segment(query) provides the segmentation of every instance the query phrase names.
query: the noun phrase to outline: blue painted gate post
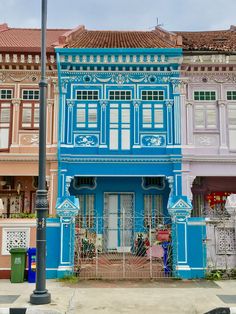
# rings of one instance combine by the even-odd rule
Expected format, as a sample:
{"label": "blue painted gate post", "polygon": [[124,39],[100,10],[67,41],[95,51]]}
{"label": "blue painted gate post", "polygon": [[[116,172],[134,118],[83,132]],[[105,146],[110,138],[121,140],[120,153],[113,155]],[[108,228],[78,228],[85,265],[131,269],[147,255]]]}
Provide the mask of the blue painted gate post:
{"label": "blue painted gate post", "polygon": [[73,196],[62,197],[57,199],[56,210],[57,208],[57,213],[60,218],[60,262],[58,268],[57,277],[59,278],[63,277],[68,274],[72,274],[74,266],[74,249],[75,227],[75,217],[78,213],[79,207],[79,203],[78,199]]}
{"label": "blue painted gate post", "polygon": [[188,217],[190,217],[192,206],[191,201],[185,196],[170,196],[168,202],[168,211],[172,219],[172,233],[173,255],[173,270],[174,276],[187,279],[191,278],[191,270],[188,259],[188,240],[187,225]]}

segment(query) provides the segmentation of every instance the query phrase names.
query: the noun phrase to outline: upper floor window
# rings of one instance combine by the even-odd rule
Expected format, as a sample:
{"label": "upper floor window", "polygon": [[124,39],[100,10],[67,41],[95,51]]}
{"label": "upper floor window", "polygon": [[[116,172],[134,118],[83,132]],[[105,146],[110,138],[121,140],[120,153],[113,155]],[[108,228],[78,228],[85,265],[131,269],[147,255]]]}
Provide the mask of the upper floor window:
{"label": "upper floor window", "polygon": [[199,101],[215,101],[216,99],[216,92],[214,91],[194,91],[194,100]]}
{"label": "upper floor window", "polygon": [[11,104],[9,103],[2,103],[4,102],[0,103],[0,150],[7,150],[9,147],[10,137],[11,119]]}
{"label": "upper floor window", "polygon": [[11,99],[12,97],[12,90],[10,89],[0,89],[0,99],[4,100],[5,99]]}
{"label": "upper floor window", "polygon": [[31,89],[27,90],[22,90],[22,99],[25,100],[39,100],[39,90]]}
{"label": "upper floor window", "polygon": [[236,151],[236,109],[234,104],[228,104],[228,123],[229,141],[229,149],[235,151]]}
{"label": "upper floor window", "polygon": [[195,112],[194,116],[195,128],[198,129],[216,129],[217,127],[217,107],[214,105],[195,105]]}
{"label": "upper floor window", "polygon": [[160,100],[158,101],[164,100],[164,91],[158,90],[151,90],[147,91],[145,90],[141,92],[141,99],[143,100],[147,100],[151,101],[153,100],[155,101]]}
{"label": "upper floor window", "polygon": [[97,128],[97,104],[77,104],[76,125],[79,128]]}
{"label": "upper floor window", "polygon": [[21,127],[24,128],[39,128],[39,103],[27,103],[27,102],[21,104]]}
{"label": "upper floor window", "polygon": [[76,96],[77,100],[98,100],[98,97],[99,95],[97,90],[77,90],[76,92]]}
{"label": "upper floor window", "polygon": [[236,91],[227,91],[227,100],[236,100]]}
{"label": "upper floor window", "polygon": [[131,100],[131,91],[127,90],[110,90],[109,93],[109,99],[112,100]]}
{"label": "upper floor window", "polygon": [[157,104],[142,104],[142,127],[145,128],[163,128],[163,105]]}

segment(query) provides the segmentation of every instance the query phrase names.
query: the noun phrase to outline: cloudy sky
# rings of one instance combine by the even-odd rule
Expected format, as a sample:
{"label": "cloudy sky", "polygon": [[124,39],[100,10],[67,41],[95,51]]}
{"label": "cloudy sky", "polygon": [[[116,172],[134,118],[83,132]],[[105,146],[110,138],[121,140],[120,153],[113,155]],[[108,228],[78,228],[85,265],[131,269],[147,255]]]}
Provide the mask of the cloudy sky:
{"label": "cloudy sky", "polygon": [[[236,0],[48,0],[48,20],[47,24],[49,28],[73,28],[83,23],[87,29],[114,30],[152,30],[157,23],[157,17],[159,23],[168,30],[201,30],[228,29],[230,25],[236,25]],[[0,23],[6,22],[11,27],[35,27],[40,28],[40,23],[41,0],[0,0]]]}

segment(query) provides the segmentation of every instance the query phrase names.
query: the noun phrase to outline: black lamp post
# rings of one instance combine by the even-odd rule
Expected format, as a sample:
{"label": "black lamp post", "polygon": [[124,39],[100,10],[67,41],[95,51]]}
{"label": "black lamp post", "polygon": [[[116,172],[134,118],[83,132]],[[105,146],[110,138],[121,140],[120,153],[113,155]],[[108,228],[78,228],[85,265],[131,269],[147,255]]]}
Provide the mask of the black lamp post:
{"label": "black lamp post", "polygon": [[35,304],[47,304],[51,302],[51,297],[46,288],[46,219],[48,211],[48,205],[45,175],[46,169],[46,104],[47,98],[46,61],[46,32],[47,10],[47,0],[42,0],[42,7],[41,42],[41,79],[39,84],[40,92],[40,113],[39,136],[39,180],[38,189],[36,193],[36,202],[35,209],[37,213],[37,217],[36,222],[37,222],[36,245],[36,259],[37,263],[36,268],[36,288],[30,296],[30,303]]}

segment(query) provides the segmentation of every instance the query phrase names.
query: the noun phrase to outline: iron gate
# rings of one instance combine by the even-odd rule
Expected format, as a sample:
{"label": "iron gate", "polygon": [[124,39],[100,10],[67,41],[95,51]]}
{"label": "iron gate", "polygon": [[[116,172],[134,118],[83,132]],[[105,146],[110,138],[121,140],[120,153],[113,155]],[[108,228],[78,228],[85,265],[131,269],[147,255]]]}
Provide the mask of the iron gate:
{"label": "iron gate", "polygon": [[171,235],[174,231],[172,226],[170,217],[156,217],[134,216],[124,210],[119,213],[112,213],[112,215],[101,217],[89,217],[89,221],[85,221],[87,227],[84,227],[84,218],[78,216],[76,220],[75,259],[75,272],[80,278],[89,279],[133,279],[156,278],[167,278],[172,276],[172,265],[173,255]]}

